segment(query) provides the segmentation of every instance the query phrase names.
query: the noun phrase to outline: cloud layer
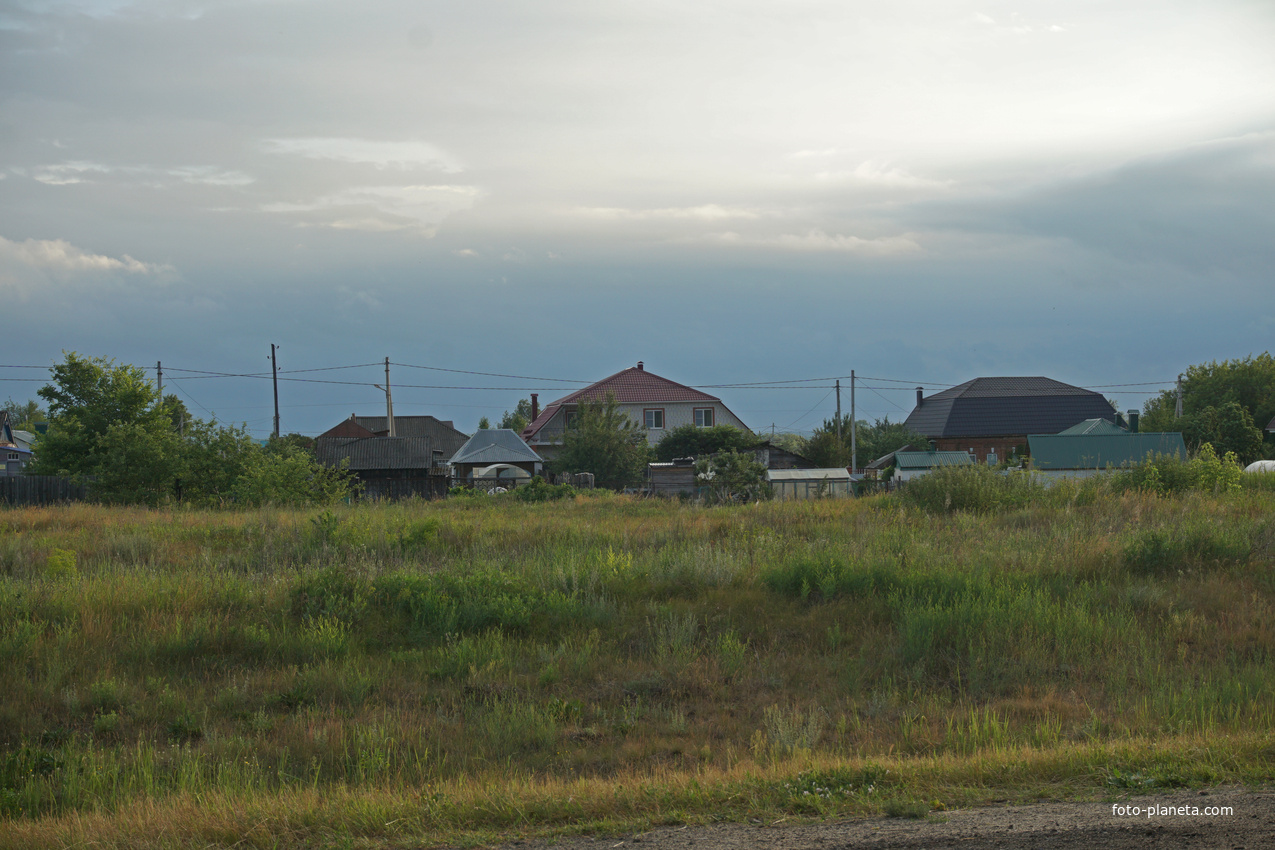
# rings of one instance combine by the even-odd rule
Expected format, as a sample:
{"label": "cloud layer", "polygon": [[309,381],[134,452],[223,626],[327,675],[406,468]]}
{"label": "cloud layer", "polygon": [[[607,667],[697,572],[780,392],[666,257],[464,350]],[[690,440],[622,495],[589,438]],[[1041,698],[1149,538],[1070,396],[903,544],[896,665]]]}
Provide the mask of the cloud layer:
{"label": "cloud layer", "polygon": [[[854,365],[868,374],[958,382],[976,374],[1037,372],[1083,383],[1177,373],[1184,364],[1267,348],[1275,320],[1272,288],[1275,175],[1275,11],[1243,0],[1104,3],[906,0],[891,4],[823,0],[602,4],[577,0],[489,4],[398,0],[222,3],[192,0],[21,0],[0,11],[0,280],[23,300],[10,311],[24,349],[54,357],[65,347],[152,362],[162,348],[231,368],[255,369],[263,338],[299,357],[381,360],[393,344],[431,362],[503,373],[528,360],[574,375],[583,355],[601,371],[642,359],[686,380],[742,381],[840,373]],[[782,394],[738,405],[766,419],[809,410]],[[421,404],[465,406],[466,391],[423,393]],[[867,401],[896,413],[885,388]],[[518,398],[490,400],[498,415]]]}

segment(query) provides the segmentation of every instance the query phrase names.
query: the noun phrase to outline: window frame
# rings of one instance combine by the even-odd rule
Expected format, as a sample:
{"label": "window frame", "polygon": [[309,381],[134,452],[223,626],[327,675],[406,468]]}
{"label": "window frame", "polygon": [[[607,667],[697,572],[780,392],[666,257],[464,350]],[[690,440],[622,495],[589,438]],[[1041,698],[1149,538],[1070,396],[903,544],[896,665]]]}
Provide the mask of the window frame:
{"label": "window frame", "polygon": [[[643,413],[643,417],[644,427],[648,430],[665,430],[666,420],[665,409],[661,407],[656,408],[644,408]],[[658,424],[652,424],[655,418],[652,414],[658,414]]]}
{"label": "window frame", "polygon": [[[693,417],[696,427],[710,428],[715,426],[716,422],[715,409],[712,407],[697,407],[693,409]],[[701,415],[706,413],[708,421],[706,423]]]}

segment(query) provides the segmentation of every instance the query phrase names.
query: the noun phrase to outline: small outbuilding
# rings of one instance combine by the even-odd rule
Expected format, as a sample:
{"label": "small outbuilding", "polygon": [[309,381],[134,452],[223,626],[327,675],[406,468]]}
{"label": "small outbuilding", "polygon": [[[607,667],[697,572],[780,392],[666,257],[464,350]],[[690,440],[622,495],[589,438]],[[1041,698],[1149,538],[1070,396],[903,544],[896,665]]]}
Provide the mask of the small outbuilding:
{"label": "small outbuilding", "polygon": [[1103,430],[1087,433],[1064,433],[1048,435],[1029,435],[1028,440],[1033,471],[1048,478],[1085,478],[1104,472],[1141,463],[1152,455],[1172,455],[1184,460],[1188,457],[1181,433],[1175,432],[1150,432],[1132,433],[1118,429],[1113,432]]}
{"label": "small outbuilding", "polygon": [[853,496],[852,478],[847,468],[776,469],[767,470],[766,476],[776,499],[807,499],[828,496]]}
{"label": "small outbuilding", "polygon": [[974,464],[973,455],[964,451],[939,451],[899,451],[894,453],[895,463],[894,481],[902,483],[927,474],[939,467],[950,466],[968,466]]}
{"label": "small outbuilding", "polygon": [[498,479],[503,483],[513,483],[524,482],[543,471],[543,459],[523,441],[517,432],[510,429],[479,429],[451,458],[452,478],[461,482],[490,482]]}
{"label": "small outbuilding", "polygon": [[667,496],[694,495],[698,492],[694,466],[695,457],[675,458],[672,462],[648,463],[647,468],[647,492],[653,495]]}

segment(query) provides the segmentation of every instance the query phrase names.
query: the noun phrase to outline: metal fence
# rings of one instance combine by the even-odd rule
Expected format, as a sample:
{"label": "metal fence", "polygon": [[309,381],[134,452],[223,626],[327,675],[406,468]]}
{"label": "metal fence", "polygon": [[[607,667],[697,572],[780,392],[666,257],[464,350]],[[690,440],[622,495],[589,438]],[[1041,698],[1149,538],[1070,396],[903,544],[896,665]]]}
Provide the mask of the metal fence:
{"label": "metal fence", "polygon": [[0,477],[0,503],[13,506],[45,505],[78,501],[83,501],[89,498],[88,485],[69,478],[53,476],[19,475]]}

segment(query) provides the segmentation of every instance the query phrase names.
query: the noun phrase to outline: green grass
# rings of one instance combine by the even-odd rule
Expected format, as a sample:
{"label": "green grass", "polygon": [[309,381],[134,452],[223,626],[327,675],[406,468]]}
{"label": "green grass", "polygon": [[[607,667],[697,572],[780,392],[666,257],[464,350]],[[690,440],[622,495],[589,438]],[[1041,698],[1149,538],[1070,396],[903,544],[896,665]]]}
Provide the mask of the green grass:
{"label": "green grass", "polygon": [[867,813],[919,817],[932,800],[951,806],[1003,797],[1080,796],[1198,784],[1269,781],[1275,754],[1273,492],[1258,487],[1166,496],[1089,487],[1018,493],[1010,502],[961,510],[891,497],[714,508],[612,497],[538,503],[477,499],[312,511],[148,511],[88,506],[0,511],[0,837],[3,846],[53,847],[92,839],[102,846],[338,846],[343,842],[480,841],[508,831],[613,830],[664,822]]}

